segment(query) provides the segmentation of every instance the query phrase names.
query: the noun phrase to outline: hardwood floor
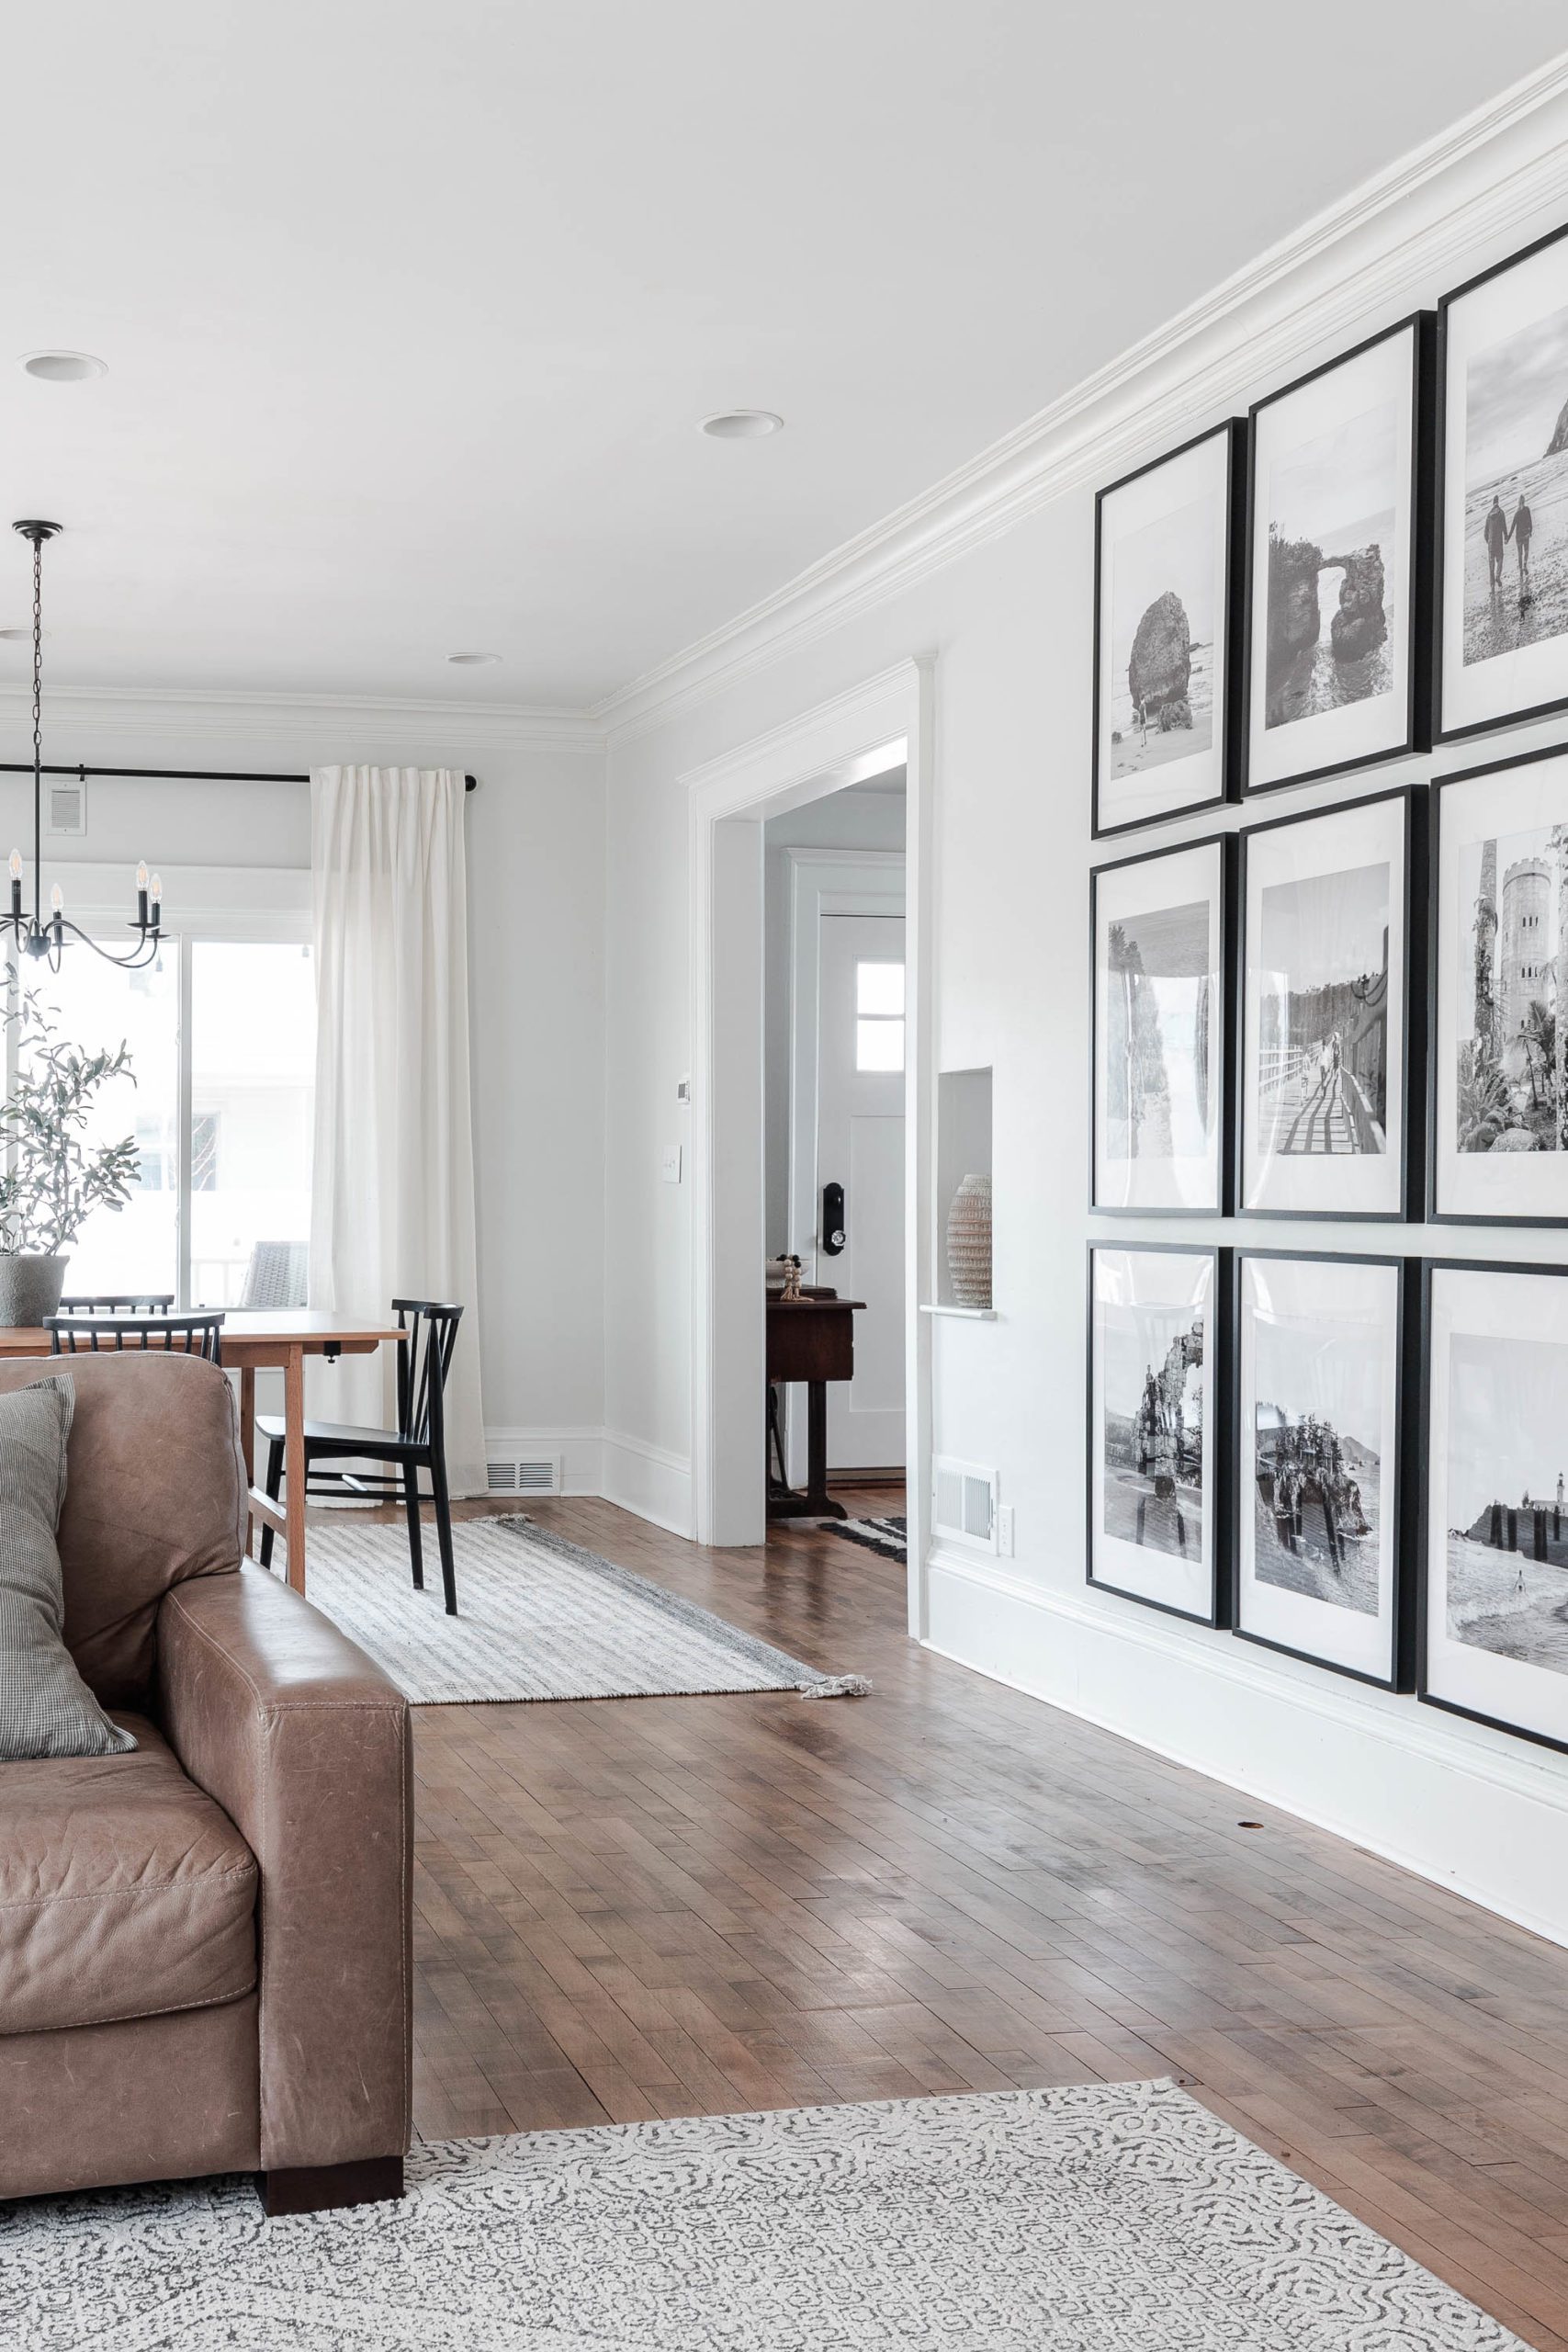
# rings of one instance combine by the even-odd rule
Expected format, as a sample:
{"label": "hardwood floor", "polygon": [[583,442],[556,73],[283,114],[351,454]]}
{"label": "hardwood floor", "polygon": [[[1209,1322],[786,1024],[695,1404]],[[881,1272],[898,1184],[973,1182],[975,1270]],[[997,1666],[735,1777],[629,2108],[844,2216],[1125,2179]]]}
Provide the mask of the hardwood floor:
{"label": "hardwood floor", "polygon": [[[540,1521],[714,1608],[825,1669],[870,1673],[871,1699],[813,1703],[784,1694],[418,1710],[416,2120],[425,2137],[479,2134],[750,2108],[1175,2075],[1208,2105],[1542,2349],[1568,2352],[1568,1954],[1344,1843],[919,1649],[904,1636],[902,1569],[825,1531],[795,1523],[760,1552],[705,1554],[600,1502],[538,1500]],[[862,1514],[900,1505],[861,1489],[850,1500]]]}

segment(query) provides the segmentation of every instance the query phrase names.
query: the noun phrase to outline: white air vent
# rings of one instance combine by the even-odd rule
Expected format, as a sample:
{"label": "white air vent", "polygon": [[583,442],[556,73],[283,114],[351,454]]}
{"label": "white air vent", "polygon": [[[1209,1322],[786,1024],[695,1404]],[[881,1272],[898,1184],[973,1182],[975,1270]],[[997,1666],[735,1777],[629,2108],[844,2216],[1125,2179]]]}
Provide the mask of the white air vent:
{"label": "white air vent", "polygon": [[944,1457],[933,1457],[933,1533],[994,1553],[997,1549],[998,1475],[994,1470]]}
{"label": "white air vent", "polygon": [[540,1457],[492,1456],[487,1463],[487,1489],[493,1494],[555,1494],[562,1490],[562,1463],[559,1454]]}
{"label": "white air vent", "polygon": [[51,779],[46,781],[45,831],[51,837],[72,838],[84,836],[86,831],[86,780]]}

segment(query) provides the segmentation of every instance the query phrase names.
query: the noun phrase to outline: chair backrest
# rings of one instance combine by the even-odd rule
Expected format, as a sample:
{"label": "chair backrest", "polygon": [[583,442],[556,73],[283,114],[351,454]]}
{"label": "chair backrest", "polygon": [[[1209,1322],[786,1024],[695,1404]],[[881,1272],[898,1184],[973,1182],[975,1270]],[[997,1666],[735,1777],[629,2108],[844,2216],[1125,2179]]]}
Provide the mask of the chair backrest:
{"label": "chair backrest", "polygon": [[240,1305],[243,1309],[288,1309],[306,1306],[309,1245],[302,1241],[259,1241],[254,1244],[244,1278]]}
{"label": "chair backrest", "polygon": [[440,1441],[444,1430],[443,1398],[462,1306],[449,1303],[397,1298],[391,1301],[400,1329],[409,1335],[397,1352],[398,1421],[400,1435],[423,1444]]}
{"label": "chair backrest", "polygon": [[59,1313],[95,1313],[106,1315],[160,1315],[171,1312],[175,1305],[175,1293],[132,1293],[62,1296],[59,1303]]}
{"label": "chair backrest", "polygon": [[162,1351],[197,1355],[212,1363],[220,1363],[220,1331],[225,1318],[222,1310],[189,1314],[118,1315],[60,1314],[45,1319],[44,1328],[51,1332],[51,1354],[110,1351]]}

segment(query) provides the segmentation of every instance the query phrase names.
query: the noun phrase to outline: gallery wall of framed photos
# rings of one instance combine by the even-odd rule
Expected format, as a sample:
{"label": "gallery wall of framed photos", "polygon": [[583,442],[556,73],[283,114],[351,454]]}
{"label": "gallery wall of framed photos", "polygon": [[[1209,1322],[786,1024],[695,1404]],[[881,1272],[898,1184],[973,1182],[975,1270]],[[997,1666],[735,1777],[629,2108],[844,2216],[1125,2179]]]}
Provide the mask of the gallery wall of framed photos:
{"label": "gallery wall of framed photos", "polygon": [[[1568,1753],[1568,227],[1253,401],[1249,410],[1111,485],[1096,498],[1092,838],[1124,837],[1090,875],[1088,1584],[1302,1662]],[[1563,733],[1477,760],[1473,738],[1557,718]],[[1474,1256],[1443,1256],[1441,1228],[1462,1224]],[[1280,1220],[1301,1220],[1304,1248],[1283,1243]],[[1541,1234],[1545,1263],[1519,1243],[1521,1227]]]}

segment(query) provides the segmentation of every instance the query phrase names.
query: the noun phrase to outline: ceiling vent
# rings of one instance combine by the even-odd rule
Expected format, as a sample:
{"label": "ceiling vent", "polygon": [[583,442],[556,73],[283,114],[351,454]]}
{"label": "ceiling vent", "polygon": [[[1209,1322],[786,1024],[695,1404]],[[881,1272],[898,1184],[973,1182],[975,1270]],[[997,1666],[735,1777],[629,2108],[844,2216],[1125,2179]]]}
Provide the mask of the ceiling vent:
{"label": "ceiling vent", "polygon": [[45,832],[56,838],[80,838],[86,833],[86,784],[85,779],[45,779]]}
{"label": "ceiling vent", "polygon": [[491,1456],[487,1463],[487,1485],[489,1493],[502,1495],[526,1495],[555,1494],[562,1492],[562,1460],[559,1455],[532,1456]]}
{"label": "ceiling vent", "polygon": [[997,1528],[998,1476],[996,1471],[946,1457],[933,1457],[933,1534],[993,1553],[998,1549]]}

